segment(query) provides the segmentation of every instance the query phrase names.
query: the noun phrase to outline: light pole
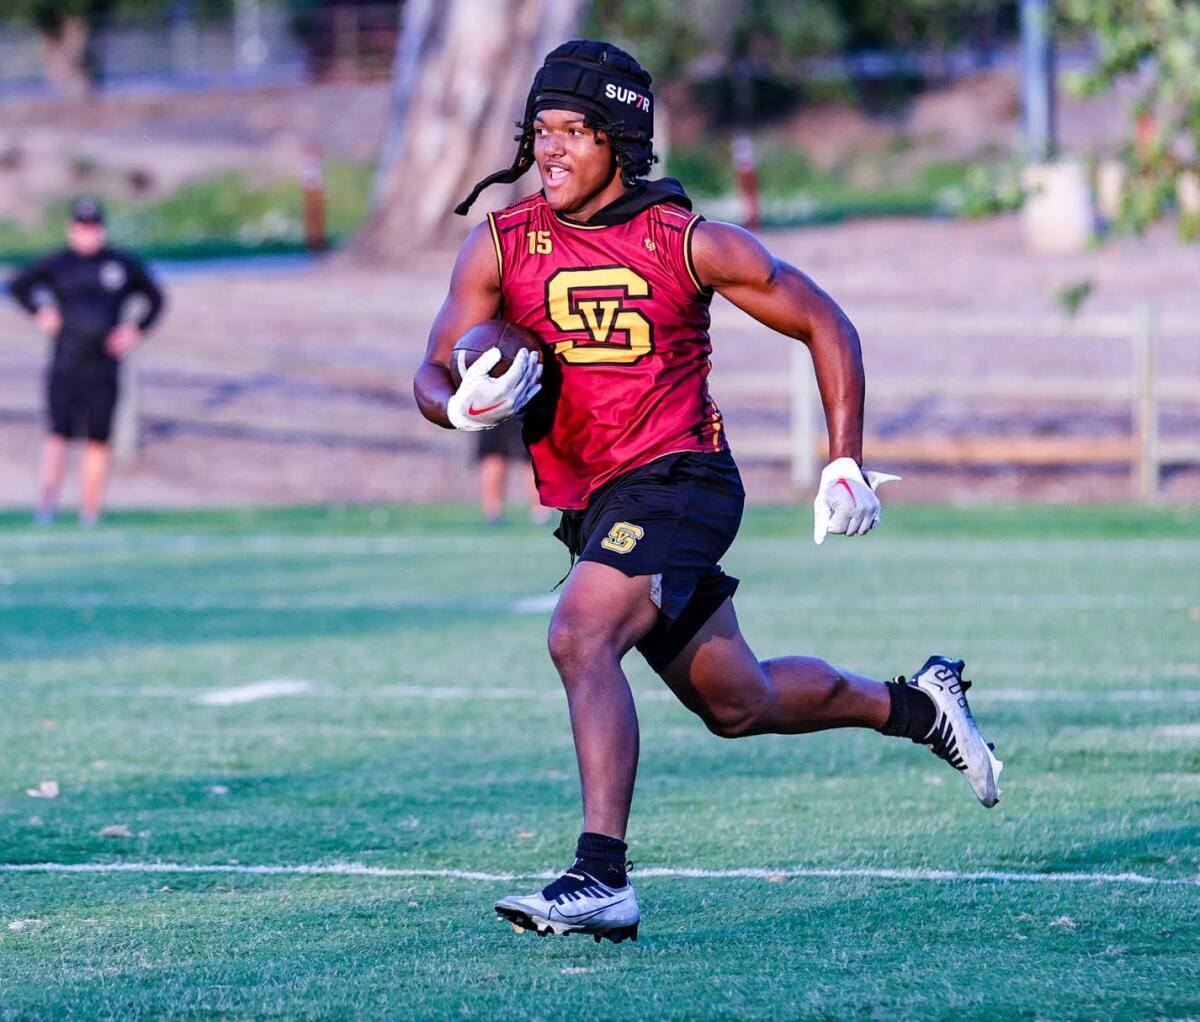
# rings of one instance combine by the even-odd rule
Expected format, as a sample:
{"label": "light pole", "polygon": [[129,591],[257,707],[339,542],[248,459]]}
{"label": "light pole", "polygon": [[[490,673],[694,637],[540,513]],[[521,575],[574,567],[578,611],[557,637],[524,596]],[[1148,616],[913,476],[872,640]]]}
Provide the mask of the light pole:
{"label": "light pole", "polygon": [[1055,109],[1055,66],[1053,12],[1052,0],[1020,0],[1020,26],[1022,85],[1022,110],[1026,160],[1031,163],[1043,163],[1053,158],[1056,150]]}

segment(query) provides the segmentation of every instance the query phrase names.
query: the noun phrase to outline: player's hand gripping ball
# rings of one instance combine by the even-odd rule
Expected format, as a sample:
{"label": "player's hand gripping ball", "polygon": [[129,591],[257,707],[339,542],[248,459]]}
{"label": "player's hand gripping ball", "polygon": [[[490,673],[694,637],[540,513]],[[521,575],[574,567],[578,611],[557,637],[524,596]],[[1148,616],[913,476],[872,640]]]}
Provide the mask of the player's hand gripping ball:
{"label": "player's hand gripping ball", "polygon": [[898,480],[899,476],[869,470],[865,476],[852,458],[839,458],[828,464],[822,472],[819,487],[814,503],[814,542],[820,546],[828,533],[849,535],[864,535],[880,522],[881,504],[875,492],[883,483]]}
{"label": "player's hand gripping ball", "polygon": [[455,429],[470,431],[492,428],[519,411],[541,390],[542,350],[536,334],[518,325],[501,320],[489,320],[472,327],[458,340],[452,353],[450,371],[456,390],[447,405],[447,415]]}

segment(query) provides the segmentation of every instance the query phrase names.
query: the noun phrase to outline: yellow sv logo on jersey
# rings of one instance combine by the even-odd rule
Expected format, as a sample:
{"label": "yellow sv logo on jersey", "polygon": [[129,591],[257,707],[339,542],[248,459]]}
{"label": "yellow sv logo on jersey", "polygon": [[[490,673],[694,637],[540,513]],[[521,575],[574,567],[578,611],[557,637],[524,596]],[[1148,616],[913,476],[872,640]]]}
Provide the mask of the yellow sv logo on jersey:
{"label": "yellow sv logo on jersey", "polygon": [[626,522],[617,522],[612,526],[607,535],[601,542],[602,548],[621,554],[626,554],[632,551],[638,542],[644,535],[644,530],[639,526]]}
{"label": "yellow sv logo on jersey", "polygon": [[587,332],[590,340],[566,339],[556,343],[555,350],[566,362],[575,364],[634,363],[653,350],[652,324],[642,311],[626,305],[627,299],[650,297],[650,282],[629,268],[615,266],[581,269],[562,269],[552,275],[547,282],[547,302],[549,319],[562,331],[573,333]]}

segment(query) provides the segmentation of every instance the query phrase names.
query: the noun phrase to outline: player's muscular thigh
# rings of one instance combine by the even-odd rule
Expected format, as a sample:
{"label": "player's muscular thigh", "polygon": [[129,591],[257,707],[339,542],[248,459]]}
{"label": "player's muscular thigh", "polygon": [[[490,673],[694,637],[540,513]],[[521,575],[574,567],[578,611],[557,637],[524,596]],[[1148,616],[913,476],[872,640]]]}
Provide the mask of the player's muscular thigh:
{"label": "player's muscular thigh", "polygon": [[727,599],[681,653],[661,674],[667,685],[688,709],[699,716],[713,733],[723,737],[738,737],[756,732],[774,705],[776,693],[772,680],[743,637],[731,601]]}
{"label": "player's muscular thigh", "polygon": [[550,623],[548,642],[550,654],[562,674],[584,669],[599,657],[621,657],[654,626],[658,611],[650,599],[650,580],[648,576],[630,577],[607,565],[583,560],[572,571]]}

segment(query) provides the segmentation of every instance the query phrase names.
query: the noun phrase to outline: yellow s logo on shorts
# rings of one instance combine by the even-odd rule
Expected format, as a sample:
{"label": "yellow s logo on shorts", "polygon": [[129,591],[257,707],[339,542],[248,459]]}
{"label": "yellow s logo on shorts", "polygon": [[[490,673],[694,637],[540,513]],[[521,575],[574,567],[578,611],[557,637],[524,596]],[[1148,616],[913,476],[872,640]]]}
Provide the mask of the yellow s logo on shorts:
{"label": "yellow s logo on shorts", "polygon": [[626,554],[632,551],[638,542],[644,535],[644,530],[639,526],[626,522],[617,522],[612,526],[607,535],[601,542],[601,547],[619,554]]}

